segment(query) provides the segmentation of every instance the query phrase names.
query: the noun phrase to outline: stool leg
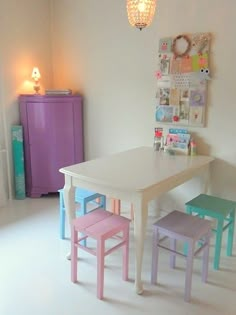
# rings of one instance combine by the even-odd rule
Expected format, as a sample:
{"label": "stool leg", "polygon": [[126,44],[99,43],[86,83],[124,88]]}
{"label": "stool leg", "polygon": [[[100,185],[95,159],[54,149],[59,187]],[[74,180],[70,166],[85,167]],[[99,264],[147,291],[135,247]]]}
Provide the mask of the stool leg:
{"label": "stool leg", "polygon": [[59,195],[59,212],[60,228],[60,237],[61,239],[65,239],[65,208],[64,203],[63,192],[60,192]]}
{"label": "stool leg", "polygon": [[[170,255],[170,267],[174,269],[175,268],[176,254],[175,254],[171,252]],[[176,239],[172,238],[170,238],[170,249],[174,251],[176,251]]]}
{"label": "stool leg", "polygon": [[75,283],[77,280],[77,245],[76,247],[78,240],[78,234],[74,227],[72,228],[71,239],[71,281]]}
{"label": "stool leg", "polygon": [[158,264],[159,246],[158,248],[159,240],[159,235],[158,228],[154,227],[153,232],[152,249],[152,259],[151,276],[151,282],[152,284],[156,284],[157,282],[157,278]]}
{"label": "stool leg", "polygon": [[221,219],[218,219],[216,233],[215,253],[214,258],[214,269],[218,270],[219,268],[220,257],[221,249],[222,240],[223,228],[224,221],[223,218],[219,218]]}
{"label": "stool leg", "polygon": [[120,201],[121,200],[112,198],[110,199],[111,207],[111,211],[113,214],[120,215]]}
{"label": "stool leg", "polygon": [[60,211],[60,237],[61,239],[65,239],[65,208],[62,207]]}
{"label": "stool leg", "polygon": [[[81,205],[80,213],[81,211],[81,216],[84,216],[87,212],[87,203],[85,199],[82,200],[84,201],[82,201],[80,207]],[[80,240],[81,245],[86,246],[87,242],[87,240],[85,239],[81,241]]]}
{"label": "stool leg", "polygon": [[120,215],[120,213],[121,203],[119,199],[116,199],[114,200],[115,204],[115,212],[114,213],[118,215]]}
{"label": "stool leg", "polygon": [[115,199],[111,198],[110,199],[110,211],[113,213],[115,213]]}
{"label": "stool leg", "polygon": [[210,241],[211,231],[209,231],[209,232],[205,237],[205,241],[206,247],[204,249],[203,253],[202,270],[202,281],[205,282],[207,281],[208,273],[208,268],[209,262],[208,264],[209,258],[209,253]]}
{"label": "stool leg", "polygon": [[185,291],[184,300],[187,302],[189,302],[191,297],[191,293],[192,277],[193,262],[194,254],[194,243],[193,241],[189,241],[188,244],[188,253],[186,261],[186,270],[185,287]]}
{"label": "stool leg", "polygon": [[129,224],[123,231],[123,241],[125,241],[125,244],[123,246],[123,267],[122,276],[123,280],[127,281],[128,280],[128,276],[129,260]]}
{"label": "stool leg", "polygon": [[228,234],[227,251],[227,256],[232,256],[233,243],[234,237],[235,218],[235,210],[233,210],[230,214],[230,218],[231,224],[229,226],[228,230]]}
{"label": "stool leg", "polygon": [[61,239],[65,239],[65,209],[63,208],[61,213],[60,222],[60,233]]}
{"label": "stool leg", "polygon": [[[186,242],[184,242],[183,251],[184,255],[187,256],[188,254],[188,243]],[[191,208],[190,209],[187,205],[186,209],[186,213],[190,215],[193,215]]]}
{"label": "stool leg", "polygon": [[106,196],[104,195],[99,198],[100,199],[100,203],[99,201],[101,207],[105,209],[106,209]]}
{"label": "stool leg", "polygon": [[105,247],[104,240],[100,239],[97,242],[97,297],[98,299],[102,299],[103,298],[104,284],[104,259]]}

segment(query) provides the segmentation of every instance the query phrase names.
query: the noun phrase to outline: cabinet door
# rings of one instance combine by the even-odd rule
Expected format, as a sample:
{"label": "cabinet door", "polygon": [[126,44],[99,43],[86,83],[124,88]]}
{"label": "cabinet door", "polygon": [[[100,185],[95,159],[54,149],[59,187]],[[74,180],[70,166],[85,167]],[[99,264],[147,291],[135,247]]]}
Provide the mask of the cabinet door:
{"label": "cabinet door", "polygon": [[56,191],[64,186],[64,175],[58,172],[60,168],[74,163],[75,155],[73,117],[73,107],[72,103],[59,102],[37,103],[28,103],[27,108],[30,154],[32,188],[42,188],[49,192]]}

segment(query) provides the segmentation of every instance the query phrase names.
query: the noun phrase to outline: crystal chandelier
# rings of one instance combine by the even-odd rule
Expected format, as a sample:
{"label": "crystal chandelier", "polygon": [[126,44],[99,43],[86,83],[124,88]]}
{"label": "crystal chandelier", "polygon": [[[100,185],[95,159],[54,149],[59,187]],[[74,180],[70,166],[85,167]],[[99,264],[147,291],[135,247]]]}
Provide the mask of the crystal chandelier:
{"label": "crystal chandelier", "polygon": [[133,26],[135,26],[141,30],[145,27],[150,25],[152,21],[155,12],[156,6],[156,0],[127,0],[127,10],[129,23]]}

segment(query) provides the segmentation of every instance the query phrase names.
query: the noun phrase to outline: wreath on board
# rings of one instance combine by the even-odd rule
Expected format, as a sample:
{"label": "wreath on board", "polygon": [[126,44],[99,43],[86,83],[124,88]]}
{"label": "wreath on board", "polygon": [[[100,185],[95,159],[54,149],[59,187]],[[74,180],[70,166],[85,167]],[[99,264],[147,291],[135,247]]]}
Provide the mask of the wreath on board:
{"label": "wreath on board", "polygon": [[[174,38],[172,46],[172,51],[176,59],[177,57],[181,58],[185,56],[190,52],[192,44],[190,38],[186,35],[178,35],[178,36]],[[187,46],[185,50],[186,51],[178,51],[177,48],[177,41],[179,41],[180,40],[184,40],[186,42]]]}

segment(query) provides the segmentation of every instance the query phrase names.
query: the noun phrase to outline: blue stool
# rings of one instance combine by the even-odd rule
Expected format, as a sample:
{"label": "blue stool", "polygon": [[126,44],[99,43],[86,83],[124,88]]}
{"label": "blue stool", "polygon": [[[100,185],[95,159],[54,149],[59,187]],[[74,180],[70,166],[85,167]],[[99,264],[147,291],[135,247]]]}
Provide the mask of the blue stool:
{"label": "blue stool", "polygon": [[[91,202],[96,206],[95,209],[100,207],[105,209],[106,207],[106,196],[101,194],[92,192],[84,189],[79,188],[75,188],[75,202],[76,204],[80,204],[80,208],[76,211],[76,215],[77,217],[85,215],[87,212],[87,204]],[[63,189],[59,189],[61,190],[58,190],[59,194],[59,200],[60,220],[60,237],[61,239],[65,239],[65,213],[66,215],[64,200]],[[99,202],[96,201],[96,199],[99,199]]]}
{"label": "blue stool", "polygon": [[[207,216],[217,220],[217,224],[216,229],[212,229],[216,234],[215,250],[214,261],[214,269],[219,269],[220,255],[221,251],[222,235],[225,230],[228,229],[227,256],[231,256],[232,254],[234,235],[235,216],[236,202],[234,201],[228,200],[221,198],[204,194],[200,194],[200,195],[186,203],[186,212],[191,215],[196,214],[203,219]],[[225,225],[225,221],[227,222]],[[185,249],[186,252],[186,246]]]}

